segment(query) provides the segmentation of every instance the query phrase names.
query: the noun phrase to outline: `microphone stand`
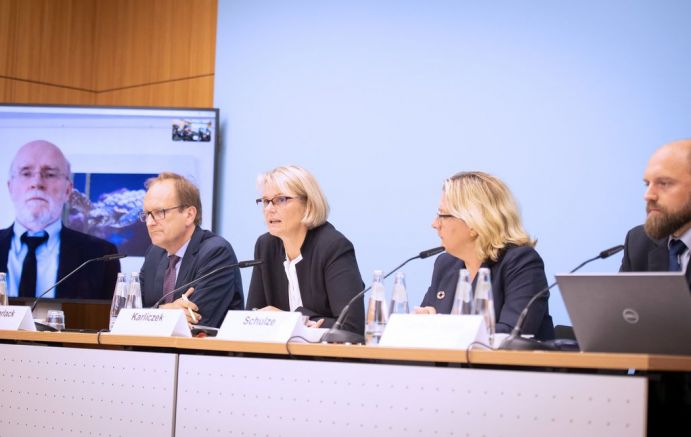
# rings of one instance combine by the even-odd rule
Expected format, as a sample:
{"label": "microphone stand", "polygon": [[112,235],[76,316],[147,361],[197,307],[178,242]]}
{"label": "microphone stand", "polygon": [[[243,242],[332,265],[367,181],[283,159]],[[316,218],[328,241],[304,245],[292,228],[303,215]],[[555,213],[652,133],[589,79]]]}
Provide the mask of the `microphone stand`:
{"label": "microphone stand", "polygon": [[[365,339],[363,335],[359,334],[343,329],[342,326],[346,319],[351,305],[358,299],[371,289],[371,285],[355,295],[343,308],[333,327],[321,337],[320,341],[328,343],[348,343],[355,344],[364,343]],[[385,275],[383,279],[387,278],[409,262],[416,259],[423,259],[440,253],[444,251],[443,247],[432,248],[421,252],[417,255],[406,260]]]}
{"label": "microphone stand", "polygon": [[151,308],[156,309],[164,300],[168,296],[175,293],[187,288],[206,278],[226,269],[237,268],[243,268],[250,267],[262,264],[263,260],[248,260],[242,261],[233,264],[222,266],[207,273],[191,281],[164,294]]}
{"label": "microphone stand", "polygon": [[[34,301],[31,307],[32,314],[38,303],[45,295],[81,269],[92,262],[101,261],[112,261],[127,257],[127,254],[111,254],[100,257],[90,259],[84,262],[68,274],[53,285],[41,293]],[[57,331],[57,329],[45,324],[34,321],[36,328],[40,331]]]}
{"label": "microphone stand", "polygon": [[[522,331],[529,309],[536,300],[541,297],[559,283],[555,281],[547,287],[541,290],[531,298],[520,315],[515,326],[509,336],[503,341],[499,347],[500,350],[557,350],[557,347],[552,344],[543,342],[533,339],[525,338],[521,336]],[[568,273],[573,273],[595,260],[608,258],[624,249],[624,245],[619,245],[603,251],[598,254],[598,255],[583,262]]]}

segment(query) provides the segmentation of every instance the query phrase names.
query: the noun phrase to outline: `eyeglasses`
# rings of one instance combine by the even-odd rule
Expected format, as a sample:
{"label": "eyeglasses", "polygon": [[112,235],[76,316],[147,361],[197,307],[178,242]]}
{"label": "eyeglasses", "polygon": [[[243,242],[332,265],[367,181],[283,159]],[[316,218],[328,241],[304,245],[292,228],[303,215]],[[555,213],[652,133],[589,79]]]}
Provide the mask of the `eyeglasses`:
{"label": "eyeglasses", "polygon": [[13,176],[23,181],[31,180],[38,175],[42,180],[49,182],[54,182],[59,180],[63,178],[67,179],[67,175],[56,169],[43,169],[36,171],[28,169],[22,169]]}
{"label": "eyeglasses", "polygon": [[255,201],[257,205],[263,208],[268,208],[269,204],[273,204],[275,208],[280,208],[285,206],[289,200],[296,199],[302,199],[304,198],[299,196],[297,197],[293,197],[280,195],[272,198],[273,199],[259,198]]}
{"label": "eyeglasses", "polygon": [[172,207],[163,209],[157,209],[149,211],[142,211],[138,213],[139,221],[146,223],[148,217],[151,216],[155,222],[164,220],[166,216],[166,212],[169,211],[181,208],[186,208],[188,205],[180,205]]}

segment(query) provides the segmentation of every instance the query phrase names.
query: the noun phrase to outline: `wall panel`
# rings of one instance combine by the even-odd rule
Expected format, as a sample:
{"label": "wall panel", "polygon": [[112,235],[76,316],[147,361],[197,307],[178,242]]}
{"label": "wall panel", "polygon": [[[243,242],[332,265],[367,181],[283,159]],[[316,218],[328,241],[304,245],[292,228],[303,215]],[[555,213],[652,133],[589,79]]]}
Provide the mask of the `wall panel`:
{"label": "wall panel", "polygon": [[113,105],[213,107],[213,86],[217,0],[0,0],[0,54],[0,102],[22,103],[105,104]]}
{"label": "wall panel", "polygon": [[95,100],[96,94],[92,92],[72,89],[58,86],[43,84],[22,80],[11,79],[0,77],[0,101],[8,103],[30,103],[53,104],[65,104],[86,105],[95,104]]}

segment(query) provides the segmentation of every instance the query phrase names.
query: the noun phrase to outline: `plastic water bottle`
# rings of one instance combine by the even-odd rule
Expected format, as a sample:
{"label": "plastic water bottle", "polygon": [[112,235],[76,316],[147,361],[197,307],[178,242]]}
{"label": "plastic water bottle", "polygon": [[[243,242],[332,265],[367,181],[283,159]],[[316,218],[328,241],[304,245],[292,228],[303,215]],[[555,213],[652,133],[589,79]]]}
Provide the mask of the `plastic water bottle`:
{"label": "plastic water bottle", "polygon": [[125,307],[129,309],[130,308],[142,308],[142,303],[141,290],[138,272],[132,272],[127,297],[127,299]]}
{"label": "plastic water bottle", "polygon": [[377,345],[382,335],[388,320],[388,311],[385,296],[385,290],[383,282],[383,275],[382,271],[378,270],[374,272],[373,283],[371,289],[371,293],[368,306],[366,322],[366,331],[365,336],[367,345]]}
{"label": "plastic water bottle", "polygon": [[473,298],[472,283],[470,279],[470,272],[466,269],[460,269],[459,274],[459,278],[454,297],[454,301],[451,314],[460,315],[468,315],[473,314]]}
{"label": "plastic water bottle", "polygon": [[487,268],[479,268],[478,275],[474,296],[474,314],[482,315],[483,316],[491,344],[493,343],[495,331],[495,317],[490,270]]}
{"label": "plastic water bottle", "polygon": [[405,274],[402,272],[398,272],[395,276],[390,307],[390,314],[400,313],[401,314],[408,314],[409,310],[408,299],[405,282]]}
{"label": "plastic water bottle", "polygon": [[8,304],[7,288],[6,277],[6,273],[2,272],[0,272],[0,306],[7,306]]}
{"label": "plastic water bottle", "polygon": [[111,306],[110,313],[110,320],[109,329],[112,330],[114,324],[121,309],[126,307],[125,306],[127,298],[127,281],[125,275],[122,273],[118,273]]}

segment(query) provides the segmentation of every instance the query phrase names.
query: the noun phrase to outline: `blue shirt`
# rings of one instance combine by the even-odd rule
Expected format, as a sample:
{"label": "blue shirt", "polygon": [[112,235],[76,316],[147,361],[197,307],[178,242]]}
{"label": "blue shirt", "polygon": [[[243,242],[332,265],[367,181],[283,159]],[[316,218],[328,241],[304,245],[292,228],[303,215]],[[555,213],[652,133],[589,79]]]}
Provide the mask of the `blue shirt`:
{"label": "blue shirt", "polygon": [[[8,258],[7,293],[9,297],[17,297],[23,264],[28,251],[27,246],[21,242],[21,237],[26,231],[31,236],[40,236],[47,232],[49,236],[48,240],[36,249],[37,267],[37,289],[35,296],[39,296],[42,291],[54,285],[57,280],[58,272],[62,222],[57,220],[42,231],[36,232],[29,231],[16,221],[13,225],[14,235],[11,242]],[[55,297],[55,289],[44,296],[50,298]]]}

